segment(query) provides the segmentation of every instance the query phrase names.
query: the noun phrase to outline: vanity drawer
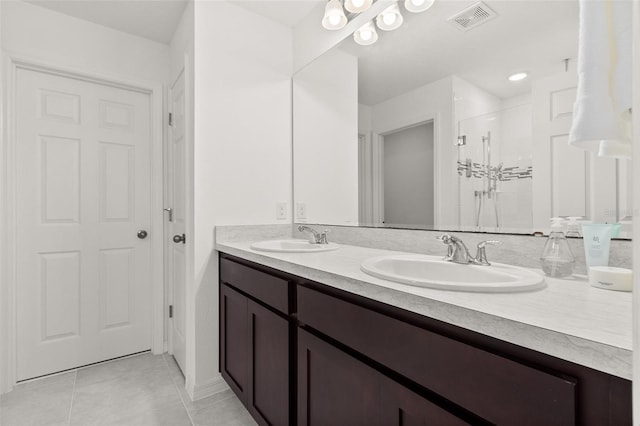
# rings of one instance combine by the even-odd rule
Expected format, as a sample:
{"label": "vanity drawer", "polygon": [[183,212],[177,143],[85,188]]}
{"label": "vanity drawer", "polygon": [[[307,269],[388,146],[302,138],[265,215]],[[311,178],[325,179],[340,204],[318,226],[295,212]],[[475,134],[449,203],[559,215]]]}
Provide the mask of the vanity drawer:
{"label": "vanity drawer", "polygon": [[548,373],[478,348],[306,287],[299,286],[297,290],[297,302],[298,318],[302,325],[306,325],[330,337],[471,412],[495,424],[546,425],[575,425],[576,401],[576,380]]}
{"label": "vanity drawer", "polygon": [[290,313],[289,292],[289,281],[287,280],[247,266],[226,258],[220,258],[220,280],[225,283],[253,297],[261,302],[270,306],[285,314]]}

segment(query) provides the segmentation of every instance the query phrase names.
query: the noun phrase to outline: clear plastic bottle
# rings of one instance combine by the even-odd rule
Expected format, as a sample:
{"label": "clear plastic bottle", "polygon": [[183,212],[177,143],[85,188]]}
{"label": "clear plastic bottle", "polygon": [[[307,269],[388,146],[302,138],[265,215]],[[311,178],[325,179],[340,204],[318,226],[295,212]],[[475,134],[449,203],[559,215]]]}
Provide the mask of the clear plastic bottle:
{"label": "clear plastic bottle", "polygon": [[551,277],[560,278],[570,276],[573,271],[575,260],[563,230],[562,218],[551,218],[552,225],[550,234],[545,244],[542,255],[540,259],[542,268],[545,274]]}
{"label": "clear plastic bottle", "polygon": [[579,223],[578,222],[579,219],[582,219],[582,217],[568,217],[568,223],[567,228],[566,237],[573,237],[580,238],[582,237],[581,232],[581,227]]}

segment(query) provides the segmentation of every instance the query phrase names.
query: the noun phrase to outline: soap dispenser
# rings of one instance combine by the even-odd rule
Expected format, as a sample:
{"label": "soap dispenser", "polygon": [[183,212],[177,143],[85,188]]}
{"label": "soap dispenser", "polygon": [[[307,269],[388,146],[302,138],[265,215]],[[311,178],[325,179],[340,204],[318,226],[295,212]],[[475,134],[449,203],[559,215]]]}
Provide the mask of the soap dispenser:
{"label": "soap dispenser", "polygon": [[551,218],[551,231],[544,247],[541,259],[540,259],[542,268],[545,274],[551,277],[560,278],[570,276],[573,271],[575,260],[563,230],[563,218]]}
{"label": "soap dispenser", "polygon": [[580,238],[582,237],[581,232],[581,227],[579,223],[578,222],[579,219],[582,219],[582,217],[568,217],[568,221],[566,237],[573,237]]}

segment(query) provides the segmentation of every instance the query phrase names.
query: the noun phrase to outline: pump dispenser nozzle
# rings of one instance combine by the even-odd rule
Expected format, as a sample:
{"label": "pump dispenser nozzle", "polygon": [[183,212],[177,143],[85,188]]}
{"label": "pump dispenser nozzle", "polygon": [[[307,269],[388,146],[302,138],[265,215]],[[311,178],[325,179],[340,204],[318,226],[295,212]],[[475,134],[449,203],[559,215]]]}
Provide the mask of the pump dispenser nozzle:
{"label": "pump dispenser nozzle", "polygon": [[575,259],[563,232],[563,225],[564,219],[556,217],[551,219],[551,231],[544,247],[542,255],[540,259],[542,268],[545,274],[549,276],[559,278],[568,276],[572,274],[573,268],[575,263]]}
{"label": "pump dispenser nozzle", "polygon": [[582,237],[580,224],[577,221],[583,217],[568,217],[568,222],[566,236],[569,237],[575,237],[580,238]]}

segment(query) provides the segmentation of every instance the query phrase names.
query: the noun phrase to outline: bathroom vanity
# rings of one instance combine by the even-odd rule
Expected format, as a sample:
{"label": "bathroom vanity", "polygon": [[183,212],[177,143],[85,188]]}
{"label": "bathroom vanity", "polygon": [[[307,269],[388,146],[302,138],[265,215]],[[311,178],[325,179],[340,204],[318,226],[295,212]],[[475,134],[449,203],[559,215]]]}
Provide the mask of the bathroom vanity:
{"label": "bathroom vanity", "polygon": [[[466,300],[496,298],[496,306],[541,299],[546,291],[553,300],[554,286],[535,295],[501,296],[440,291],[446,300],[434,300],[439,290],[427,290],[425,294],[403,297],[402,285],[386,288],[375,285],[382,280],[360,278],[360,270],[349,276],[326,270],[326,264],[347,270],[357,264],[358,248],[345,246],[335,252],[316,254],[256,254],[244,243],[217,244],[220,255],[220,372],[259,424],[286,425],[414,425],[509,424],[536,425],[631,425],[630,350],[613,347],[605,338],[567,335],[563,330],[545,330],[541,327],[481,311],[474,317]],[[598,303],[589,296],[580,305],[587,310]],[[464,317],[468,319],[449,320],[444,316]],[[478,326],[460,326],[467,320]]]}

